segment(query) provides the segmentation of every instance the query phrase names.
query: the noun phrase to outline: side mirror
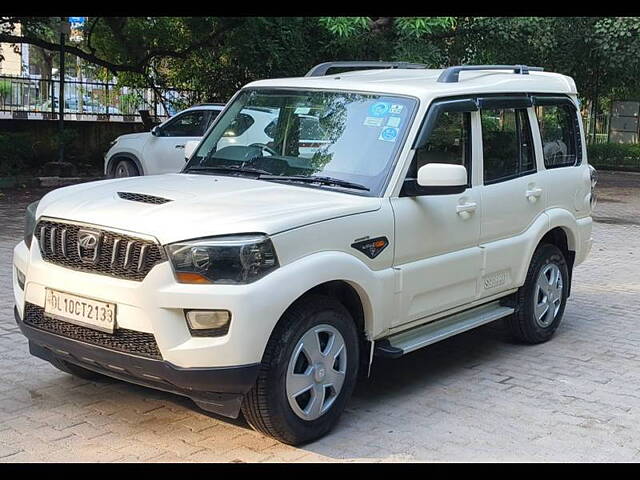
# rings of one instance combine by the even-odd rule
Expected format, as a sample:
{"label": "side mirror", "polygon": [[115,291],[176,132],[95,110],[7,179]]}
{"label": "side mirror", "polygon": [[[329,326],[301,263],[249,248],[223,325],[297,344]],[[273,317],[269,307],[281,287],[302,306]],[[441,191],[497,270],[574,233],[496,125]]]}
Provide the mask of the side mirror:
{"label": "side mirror", "polygon": [[195,151],[199,144],[199,141],[195,141],[193,140],[185,143],[184,151],[185,157],[185,161],[188,161],[191,157]]}
{"label": "side mirror", "polygon": [[418,170],[417,177],[417,184],[426,195],[438,195],[462,193],[467,187],[467,171],[465,167],[461,165],[449,164],[431,163],[423,166]]}
{"label": "side mirror", "polygon": [[162,136],[161,131],[158,127],[159,126],[155,126],[151,129],[150,133],[154,136],[158,137]]}

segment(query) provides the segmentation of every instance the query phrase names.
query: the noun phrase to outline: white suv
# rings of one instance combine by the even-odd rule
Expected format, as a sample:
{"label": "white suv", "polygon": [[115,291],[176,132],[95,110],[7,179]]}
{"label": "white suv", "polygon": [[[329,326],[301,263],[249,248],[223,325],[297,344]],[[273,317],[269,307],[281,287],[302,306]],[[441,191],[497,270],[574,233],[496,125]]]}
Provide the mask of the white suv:
{"label": "white suv", "polygon": [[185,161],[184,148],[186,142],[199,140],[210,125],[224,107],[220,104],[205,104],[195,106],[180,112],[148,132],[121,135],[112,142],[104,158],[104,172],[107,177],[117,178],[141,175],[147,175],[178,172],[184,167]]}
{"label": "white suv", "polygon": [[[59,188],[28,208],[24,241],[15,247],[13,280],[17,323],[28,338],[31,353],[68,372],[90,378],[97,373],[188,396],[204,409],[235,418],[241,411],[253,427],[286,443],[299,444],[322,436],[337,422],[360,374],[367,375],[375,356],[397,357],[497,319],[504,319],[515,337],[526,344],[547,341],[559,326],[569,294],[573,268],[584,260],[590,250],[595,171],[588,165],[574,82],[570,77],[523,66],[465,66],[433,71],[414,64],[345,62],[318,65],[306,77],[255,81],[236,94],[196,148],[182,172],[152,177],[114,179]],[[249,108],[278,113],[267,140],[226,142],[225,134]],[[312,115],[319,125],[313,142],[303,142],[302,121]],[[333,66],[362,69],[335,75],[323,75]]]}

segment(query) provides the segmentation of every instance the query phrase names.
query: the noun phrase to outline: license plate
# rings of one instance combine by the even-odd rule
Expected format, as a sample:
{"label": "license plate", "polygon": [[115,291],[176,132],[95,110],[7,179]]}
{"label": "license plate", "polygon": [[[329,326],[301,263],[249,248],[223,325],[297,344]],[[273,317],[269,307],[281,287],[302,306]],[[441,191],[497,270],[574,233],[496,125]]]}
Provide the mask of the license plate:
{"label": "license plate", "polygon": [[45,306],[44,310],[46,315],[53,317],[59,320],[97,330],[113,334],[116,321],[116,308],[115,304],[103,302],[49,289],[46,289]]}

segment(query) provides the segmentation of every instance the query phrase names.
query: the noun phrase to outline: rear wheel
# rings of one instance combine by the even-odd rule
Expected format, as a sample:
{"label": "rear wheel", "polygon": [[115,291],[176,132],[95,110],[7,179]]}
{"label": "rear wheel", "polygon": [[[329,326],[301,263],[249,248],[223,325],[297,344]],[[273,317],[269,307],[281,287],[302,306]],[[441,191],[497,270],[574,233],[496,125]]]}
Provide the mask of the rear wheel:
{"label": "rear wheel", "polygon": [[507,322],[513,335],[517,340],[532,344],[539,343],[549,340],[560,324],[564,311],[568,294],[569,280],[568,269],[565,257],[559,248],[551,244],[543,244],[538,247],[534,253],[524,285],[517,292],[519,309]]}
{"label": "rear wheel", "polygon": [[114,168],[113,175],[114,178],[121,178],[135,176],[139,176],[140,174],[136,166],[132,161],[123,159],[124,160],[118,160]]}
{"label": "rear wheel", "polygon": [[325,435],[337,422],[352,392],[356,382],[359,360],[358,334],[352,317],[342,304],[329,297],[313,295],[290,308],[274,331],[267,345],[256,384],[243,400],[242,411],[249,424],[255,429],[284,443],[297,445],[311,441]]}

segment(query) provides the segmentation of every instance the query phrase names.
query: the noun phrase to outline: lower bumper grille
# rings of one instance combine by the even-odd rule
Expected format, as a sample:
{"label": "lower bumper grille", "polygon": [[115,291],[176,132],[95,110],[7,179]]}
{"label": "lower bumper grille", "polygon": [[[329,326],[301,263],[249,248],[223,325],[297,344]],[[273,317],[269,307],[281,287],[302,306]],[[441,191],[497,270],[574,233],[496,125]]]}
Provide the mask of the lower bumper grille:
{"label": "lower bumper grille", "polygon": [[25,306],[24,323],[35,328],[82,342],[102,347],[108,349],[155,359],[161,360],[162,358],[153,334],[125,329],[117,329],[113,335],[44,316],[44,308],[28,303]]}

